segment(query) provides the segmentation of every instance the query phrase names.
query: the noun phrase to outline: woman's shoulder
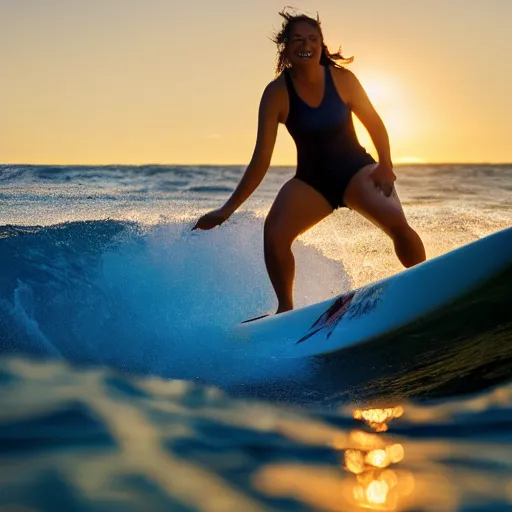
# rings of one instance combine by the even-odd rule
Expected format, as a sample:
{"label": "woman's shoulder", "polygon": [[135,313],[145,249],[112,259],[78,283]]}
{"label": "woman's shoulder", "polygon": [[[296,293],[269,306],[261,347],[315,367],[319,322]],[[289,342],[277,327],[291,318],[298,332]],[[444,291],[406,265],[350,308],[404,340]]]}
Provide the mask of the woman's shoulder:
{"label": "woman's shoulder", "polygon": [[267,84],[263,92],[263,99],[270,100],[278,101],[286,97],[287,92],[284,71]]}
{"label": "woman's shoulder", "polygon": [[355,78],[355,74],[350,70],[344,67],[331,65],[330,67],[331,69],[332,76],[337,79],[344,80],[351,80]]}
{"label": "woman's shoulder", "polygon": [[339,90],[345,91],[349,89],[351,90],[355,87],[358,87],[359,81],[355,74],[350,70],[346,68],[342,67],[335,66],[331,66],[331,71],[333,79],[335,83]]}
{"label": "woman's shoulder", "polygon": [[286,88],[285,71],[283,71],[267,84],[266,89],[274,93],[279,92],[280,92]]}

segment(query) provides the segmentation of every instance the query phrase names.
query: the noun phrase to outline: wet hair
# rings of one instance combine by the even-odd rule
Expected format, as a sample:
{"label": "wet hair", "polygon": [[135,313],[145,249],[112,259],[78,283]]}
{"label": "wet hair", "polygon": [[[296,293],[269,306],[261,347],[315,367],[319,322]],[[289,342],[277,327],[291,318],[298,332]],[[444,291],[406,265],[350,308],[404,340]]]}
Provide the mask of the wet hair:
{"label": "wet hair", "polygon": [[320,20],[317,13],[316,19],[304,14],[292,14],[284,10],[278,14],[284,18],[280,31],[275,34],[271,39],[277,46],[278,50],[276,59],[275,72],[276,76],[280,74],[284,69],[290,66],[289,61],[286,55],[286,51],[294,24],[301,22],[305,22],[317,29],[321,37],[322,43],[322,51],[320,59],[320,64],[325,66],[330,65],[337,67],[343,67],[334,61],[341,61],[344,65],[353,61],[353,57],[347,58],[343,57],[340,46],[336,53],[330,53],[324,41]]}

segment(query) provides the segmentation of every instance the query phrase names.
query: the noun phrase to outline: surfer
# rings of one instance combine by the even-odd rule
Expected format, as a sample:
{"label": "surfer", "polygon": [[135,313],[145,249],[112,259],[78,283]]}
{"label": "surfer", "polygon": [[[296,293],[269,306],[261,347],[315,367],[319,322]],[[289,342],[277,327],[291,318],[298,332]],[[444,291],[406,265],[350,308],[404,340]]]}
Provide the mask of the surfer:
{"label": "surfer", "polygon": [[[270,165],[279,123],[284,124],[295,142],[297,149],[297,166],[295,176],[285,183],[277,195],[264,223],[264,255],[266,267],[278,300],[278,313],[293,309],[293,285],[295,274],[295,262],[291,247],[296,238],[329,215],[337,208],[346,207],[356,211],[378,227],[391,238],[398,258],[405,267],[410,267],[425,260],[425,250],[421,239],[408,223],[394,186],[395,180],[387,131],[361,84],[353,73],[335,61],[345,64],[353,60],[344,58],[339,50],[335,55],[329,52],[323,38],[320,21],[305,15],[280,12],[284,19],[281,29],[273,39],[278,49],[275,79],[266,86],[260,100],[256,141],[252,157],[237,187],[223,206],[200,217],[192,229],[211,229],[225,222],[254,191],[260,184]],[[359,143],[354,129],[351,111],[357,116],[368,131],[378,154],[378,163]]]}

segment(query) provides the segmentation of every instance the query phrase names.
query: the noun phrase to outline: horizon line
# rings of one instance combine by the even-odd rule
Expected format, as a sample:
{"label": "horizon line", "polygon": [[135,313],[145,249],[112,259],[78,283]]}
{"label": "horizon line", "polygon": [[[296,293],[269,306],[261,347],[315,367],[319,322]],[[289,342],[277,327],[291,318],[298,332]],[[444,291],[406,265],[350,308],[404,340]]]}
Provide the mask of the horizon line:
{"label": "horizon line", "polygon": [[[107,167],[111,166],[128,167],[137,167],[160,166],[164,167],[177,166],[190,166],[227,167],[246,167],[250,164],[230,163],[162,163],[152,162],[132,164],[128,163],[95,163],[91,164],[77,163],[48,163],[44,164],[38,163],[16,162],[9,162],[5,163],[0,163],[0,166],[48,166],[63,167],[67,166],[86,167]],[[421,162],[396,162],[393,167],[414,166],[447,165],[512,165],[512,161],[495,162],[475,161],[445,161],[436,161],[430,162],[425,161]],[[281,167],[283,168],[296,167],[296,163],[292,164],[272,164],[268,167]]]}

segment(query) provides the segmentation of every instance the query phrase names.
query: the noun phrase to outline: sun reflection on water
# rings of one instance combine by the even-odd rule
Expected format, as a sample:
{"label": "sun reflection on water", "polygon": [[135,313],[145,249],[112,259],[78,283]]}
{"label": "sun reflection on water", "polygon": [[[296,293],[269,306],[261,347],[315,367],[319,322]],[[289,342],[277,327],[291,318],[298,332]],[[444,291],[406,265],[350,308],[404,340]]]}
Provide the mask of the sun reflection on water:
{"label": "sun reflection on water", "polygon": [[405,450],[402,443],[391,441],[387,434],[381,434],[387,431],[389,422],[404,415],[404,410],[402,406],[385,408],[357,409],[352,413],[353,418],[363,421],[375,432],[370,432],[359,429],[343,432],[321,425],[299,424],[295,422],[280,422],[280,432],[296,440],[318,444],[329,445],[340,454],[340,464],[337,472],[327,468],[302,467],[298,465],[279,465],[270,467],[256,475],[255,486],[272,495],[291,495],[318,509],[339,511],[363,509],[392,511],[405,510],[411,503],[416,485],[416,479],[410,471],[395,467],[405,458]]}
{"label": "sun reflection on water", "polygon": [[[399,497],[410,495],[414,487],[414,478],[410,472],[392,470],[388,467],[403,461],[405,451],[402,444],[396,443],[387,445],[381,436],[356,430],[350,437],[354,441],[359,442],[359,447],[346,449],[344,453],[344,469],[356,475],[356,480],[353,485],[352,496],[355,501],[360,507],[378,510],[397,510]],[[384,432],[388,430],[388,424],[392,419],[401,417],[405,411],[402,406],[381,409],[356,409],[353,413],[354,419],[362,420],[377,432]]]}
{"label": "sun reflection on water", "polygon": [[367,424],[378,432],[383,432],[388,430],[387,423],[395,418],[400,418],[404,412],[403,406],[380,409],[372,408],[374,409],[356,409],[353,414],[354,419],[364,420]]}
{"label": "sun reflection on water", "polygon": [[492,481],[475,471],[451,464],[446,460],[466,460],[475,462],[492,460],[508,467],[511,458],[497,444],[486,442],[479,443],[478,450],[463,440],[428,439],[421,440],[401,436],[388,431],[389,423],[407,414],[407,422],[414,422],[421,412],[421,422],[430,413],[432,423],[453,413],[453,405],[448,409],[425,410],[408,403],[406,408],[402,405],[383,408],[360,408],[350,410],[349,415],[363,423],[362,428],[343,429],[329,423],[294,417],[280,418],[276,426],[278,432],[286,438],[310,447],[330,447],[337,456],[337,464],[321,465],[304,462],[278,463],[269,464],[253,474],[253,483],[256,489],[270,496],[297,500],[309,509],[330,512],[352,512],[364,510],[403,512],[414,510],[429,512],[454,512],[464,503],[478,503],[486,499],[503,500],[512,504],[512,484],[507,474],[496,474]]}
{"label": "sun reflection on water", "polygon": [[384,471],[370,471],[358,476],[353,488],[353,498],[360,507],[377,510],[397,510],[399,505],[400,498],[408,496],[414,491],[414,478],[410,472],[404,471],[386,470]]}

